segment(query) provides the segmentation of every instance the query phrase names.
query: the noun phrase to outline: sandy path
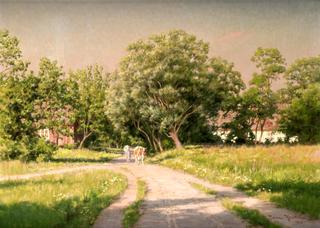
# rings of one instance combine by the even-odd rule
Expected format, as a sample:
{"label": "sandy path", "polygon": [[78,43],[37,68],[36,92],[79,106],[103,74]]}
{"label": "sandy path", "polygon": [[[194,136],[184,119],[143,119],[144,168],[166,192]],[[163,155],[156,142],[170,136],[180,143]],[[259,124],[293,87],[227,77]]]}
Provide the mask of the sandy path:
{"label": "sandy path", "polygon": [[[126,164],[122,158],[114,160],[110,163],[95,165],[91,165],[80,167],[67,168],[40,173],[6,177],[1,178],[0,180],[26,179],[48,175],[59,174],[84,170],[105,169],[121,173],[127,176],[128,180],[128,188],[120,198],[109,207],[102,211],[93,227],[109,227],[116,228],[121,227],[121,221],[123,209],[129,205],[135,200],[136,192],[136,178],[141,178],[146,181],[148,188],[148,192],[145,200],[142,206],[143,214],[135,227],[150,227],[154,228],[167,227],[194,227],[198,228],[215,227],[246,227],[247,224],[235,215],[227,211],[221,206],[220,201],[221,197],[228,197],[235,201],[244,203],[244,205],[250,208],[257,209],[273,221],[281,224],[286,227],[320,227],[320,220],[309,220],[307,217],[282,208],[277,208],[274,204],[249,197],[233,188],[209,183],[184,173],[155,165],[144,165]],[[216,198],[202,193],[196,190],[188,183],[197,182],[213,189],[218,193]]]}
{"label": "sandy path", "polygon": [[128,186],[124,193],[121,195],[119,199],[107,208],[106,208],[101,212],[92,228],[106,228],[104,227],[121,228],[122,226],[122,221],[123,213],[124,209],[134,202],[136,198],[137,191],[137,187],[136,180],[135,176],[129,172],[125,172],[125,170],[117,168],[113,169],[113,171],[120,173],[121,173],[127,176]]}
{"label": "sandy path", "polygon": [[154,228],[167,227],[181,227],[185,228],[192,227],[200,228],[213,227],[246,227],[247,224],[237,217],[224,209],[218,200],[211,196],[199,192],[190,186],[188,175],[187,175],[164,168],[158,166],[150,165],[139,166],[135,165],[131,165],[127,167],[137,176],[145,180],[148,186],[148,193],[143,206],[143,213],[136,227],[150,227]]}

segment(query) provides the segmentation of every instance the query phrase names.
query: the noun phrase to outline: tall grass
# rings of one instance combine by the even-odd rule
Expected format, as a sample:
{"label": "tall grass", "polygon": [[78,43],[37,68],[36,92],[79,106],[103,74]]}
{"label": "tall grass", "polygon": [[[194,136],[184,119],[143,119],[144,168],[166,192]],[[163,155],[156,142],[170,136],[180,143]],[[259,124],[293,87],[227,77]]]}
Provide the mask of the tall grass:
{"label": "tall grass", "polygon": [[16,175],[30,173],[38,172],[60,168],[73,166],[77,166],[87,164],[107,162],[120,155],[112,153],[101,152],[97,152],[89,150],[77,150],[60,149],[56,153],[51,161],[47,162],[29,162],[27,163],[16,160],[14,161],[0,161],[0,176],[11,175]]}
{"label": "tall grass", "polygon": [[264,147],[261,146],[257,147],[230,147],[198,148],[182,150],[179,151],[175,150],[163,153],[151,159],[150,162],[157,163],[176,169],[182,170],[212,182],[233,186],[251,195],[275,202],[277,205],[310,215],[313,218],[320,218],[320,157],[316,155],[320,148],[319,146],[278,146]]}
{"label": "tall grass", "polygon": [[75,174],[70,174],[50,176],[26,181],[12,181],[0,182],[0,227],[89,227],[95,220],[100,211],[111,203],[113,199],[123,191],[126,187],[126,181],[123,176],[107,171],[88,171]]}

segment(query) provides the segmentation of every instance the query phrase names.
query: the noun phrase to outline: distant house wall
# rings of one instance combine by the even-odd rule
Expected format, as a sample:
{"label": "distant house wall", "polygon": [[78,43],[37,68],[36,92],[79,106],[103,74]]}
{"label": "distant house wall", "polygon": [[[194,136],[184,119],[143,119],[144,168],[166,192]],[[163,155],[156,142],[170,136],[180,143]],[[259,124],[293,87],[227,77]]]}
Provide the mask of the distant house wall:
{"label": "distant house wall", "polygon": [[[261,133],[262,135],[261,142],[264,143],[268,141],[274,143],[278,142],[279,141],[284,141],[286,137],[287,136],[283,133],[278,131],[265,130],[267,131],[257,131],[257,135],[253,132],[256,137],[256,139],[260,139]],[[222,131],[224,130],[219,130],[216,132],[216,135],[220,136],[223,141],[225,141],[229,132],[228,130]],[[296,137],[292,137],[288,139],[290,143],[297,142],[298,140],[298,138]]]}
{"label": "distant house wall", "polygon": [[62,135],[55,132],[51,130],[47,129],[42,129],[38,131],[39,136],[43,138],[47,141],[60,146],[72,144],[74,144],[74,140],[73,137],[69,136]]}
{"label": "distant house wall", "polygon": [[279,141],[279,140],[283,141],[285,139],[286,135],[284,133],[277,131],[272,131],[268,130],[270,131],[257,131],[257,136],[254,131],[254,133],[256,137],[256,139],[260,139],[261,136],[261,142],[264,143],[268,141],[274,143]]}

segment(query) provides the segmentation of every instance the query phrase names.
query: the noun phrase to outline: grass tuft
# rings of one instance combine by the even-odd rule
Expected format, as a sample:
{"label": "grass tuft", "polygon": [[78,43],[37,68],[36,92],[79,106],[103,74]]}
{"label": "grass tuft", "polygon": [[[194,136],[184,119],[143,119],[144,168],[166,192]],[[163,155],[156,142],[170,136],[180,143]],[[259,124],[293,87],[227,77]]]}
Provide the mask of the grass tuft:
{"label": "grass tuft", "polygon": [[147,189],[146,182],[140,179],[137,182],[137,192],[136,201],[128,207],[126,209],[124,213],[123,220],[123,226],[126,228],[132,228],[139,219],[141,215],[140,208],[146,193]]}
{"label": "grass tuft", "polygon": [[206,194],[214,196],[216,195],[216,192],[215,191],[211,189],[206,187],[206,186],[193,182],[190,182],[190,185],[196,189]]}
{"label": "grass tuft", "polygon": [[247,221],[252,225],[254,226],[258,226],[266,228],[280,228],[281,226],[272,222],[266,217],[259,212],[258,210],[250,209],[245,207],[239,203],[234,202],[229,199],[226,198],[222,200],[222,202],[223,206],[229,210],[233,212],[243,219]]}

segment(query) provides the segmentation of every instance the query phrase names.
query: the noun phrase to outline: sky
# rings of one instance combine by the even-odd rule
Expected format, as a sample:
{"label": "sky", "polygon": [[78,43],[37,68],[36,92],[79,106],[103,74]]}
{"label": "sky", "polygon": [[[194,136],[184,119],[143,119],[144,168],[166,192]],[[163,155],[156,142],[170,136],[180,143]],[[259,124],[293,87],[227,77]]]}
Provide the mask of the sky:
{"label": "sky", "polygon": [[129,44],[139,39],[144,39],[151,35],[175,29],[182,29],[194,35],[210,44],[210,56],[219,56],[234,63],[236,69],[242,73],[244,79],[247,83],[255,69],[255,65],[249,61],[257,47],[273,47],[279,49],[289,64],[295,59],[302,57],[320,55],[320,1],[314,0],[223,0],[108,0],[11,0],[0,0],[0,28],[8,29],[11,33],[19,38],[24,57],[31,62],[31,69],[36,70],[40,58],[45,56],[57,60],[67,70],[81,68],[91,64],[99,64],[104,66],[107,71],[114,71],[122,57],[126,56],[126,49]]}

